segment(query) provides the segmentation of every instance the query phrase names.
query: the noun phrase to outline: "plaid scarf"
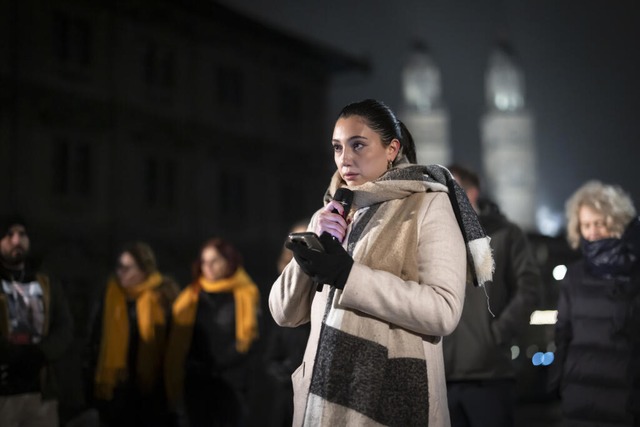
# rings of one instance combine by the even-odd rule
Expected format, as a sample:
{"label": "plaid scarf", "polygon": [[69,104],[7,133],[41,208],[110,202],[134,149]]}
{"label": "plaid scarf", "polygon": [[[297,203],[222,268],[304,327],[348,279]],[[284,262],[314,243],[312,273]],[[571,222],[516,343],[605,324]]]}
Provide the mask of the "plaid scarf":
{"label": "plaid scarf", "polygon": [[[337,302],[341,294],[333,287],[329,292],[320,334],[305,413],[304,425],[311,426],[338,423],[350,425],[370,424],[396,426],[424,426],[429,424],[429,392],[424,342],[438,343],[440,337],[426,337],[357,311],[341,309]],[[415,213],[422,205],[427,192],[436,191],[447,192],[467,246],[470,277],[479,286],[491,278],[493,264],[489,242],[463,190],[456,184],[448,170],[439,166],[421,166],[404,164],[389,171],[378,180],[351,188],[354,192],[353,209],[367,208],[353,224],[347,240],[347,250],[357,261],[374,269],[387,271],[405,280],[418,281],[419,277],[417,253],[418,229]],[[336,172],[328,190],[326,200],[344,183]],[[357,244],[367,233],[370,242],[365,249]]]}
{"label": "plaid scarf", "polygon": [[[382,202],[386,196],[384,191],[376,190],[389,182],[403,182],[404,189],[399,189],[398,198],[406,197],[414,192],[431,191],[442,191],[447,193],[464,238],[467,249],[470,279],[476,286],[481,286],[491,280],[494,268],[493,260],[489,243],[490,239],[486,234],[478,219],[477,214],[471,205],[463,188],[457,183],[448,169],[439,165],[430,165],[426,166],[410,164],[405,161],[385,173],[382,177],[375,181],[366,183],[358,187],[352,188],[354,192],[354,198],[352,209],[375,205]],[[347,185],[336,171],[325,195],[325,204],[331,199],[337,188]]]}

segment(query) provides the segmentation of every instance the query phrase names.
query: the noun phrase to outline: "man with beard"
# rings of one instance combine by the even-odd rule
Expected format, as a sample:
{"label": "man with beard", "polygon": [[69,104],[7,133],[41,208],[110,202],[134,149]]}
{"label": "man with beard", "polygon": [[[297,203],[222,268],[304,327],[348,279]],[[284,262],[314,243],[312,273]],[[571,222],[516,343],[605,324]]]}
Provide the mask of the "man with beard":
{"label": "man with beard", "polygon": [[46,275],[33,271],[28,260],[30,242],[25,221],[17,214],[0,219],[0,427],[58,426],[57,403],[55,399],[55,387],[51,373],[51,363],[62,355],[72,340],[71,319],[66,302],[59,288]]}

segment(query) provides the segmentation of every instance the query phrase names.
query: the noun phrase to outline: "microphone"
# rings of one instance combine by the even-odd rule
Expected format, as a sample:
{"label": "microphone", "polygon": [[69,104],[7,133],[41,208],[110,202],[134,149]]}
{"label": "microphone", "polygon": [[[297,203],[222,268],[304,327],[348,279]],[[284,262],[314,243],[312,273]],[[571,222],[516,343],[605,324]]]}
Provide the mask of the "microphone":
{"label": "microphone", "polygon": [[[353,191],[343,187],[336,190],[333,200],[338,201],[342,205],[344,209],[342,216],[345,220],[348,215],[352,204],[354,195]],[[338,214],[339,213],[337,209],[333,209],[332,213]],[[338,238],[331,236],[335,241]],[[326,231],[321,234],[328,234]]]}
{"label": "microphone", "polygon": [[[335,194],[333,200],[338,201],[344,208],[342,216],[346,219],[351,207],[354,195],[352,191],[346,188],[341,187],[337,189]],[[321,292],[324,286],[322,283],[318,283],[316,289],[317,292]],[[329,235],[333,240],[338,241],[336,237],[325,231],[321,236]],[[337,209],[333,209],[332,212],[337,214],[339,213]]]}

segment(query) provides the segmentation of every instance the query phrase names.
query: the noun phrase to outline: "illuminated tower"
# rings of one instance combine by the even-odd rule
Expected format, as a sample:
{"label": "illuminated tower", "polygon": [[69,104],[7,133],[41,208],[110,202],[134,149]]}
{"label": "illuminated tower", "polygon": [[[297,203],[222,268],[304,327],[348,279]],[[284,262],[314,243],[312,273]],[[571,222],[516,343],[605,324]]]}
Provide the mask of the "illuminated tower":
{"label": "illuminated tower", "polygon": [[413,46],[410,56],[402,71],[403,101],[400,117],[411,133],[415,141],[418,164],[437,164],[448,165],[451,159],[451,150],[449,142],[449,119],[441,101],[441,84],[440,71],[431,56],[427,47],[422,43],[416,42]]}
{"label": "illuminated tower", "polygon": [[499,44],[491,54],[485,77],[487,110],[481,121],[481,133],[484,174],[486,178],[486,188],[493,197],[507,217],[527,231],[533,231],[535,227],[536,201],[536,154],[534,138],[534,121],[531,114],[525,106],[524,77],[516,62],[512,49],[507,44]]}

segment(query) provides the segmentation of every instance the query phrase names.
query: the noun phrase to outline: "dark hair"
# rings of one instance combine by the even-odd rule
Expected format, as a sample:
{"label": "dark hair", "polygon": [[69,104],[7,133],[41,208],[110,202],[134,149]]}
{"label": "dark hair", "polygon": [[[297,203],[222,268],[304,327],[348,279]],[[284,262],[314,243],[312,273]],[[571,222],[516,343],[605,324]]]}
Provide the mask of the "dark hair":
{"label": "dark hair", "polygon": [[24,217],[18,213],[13,213],[11,214],[3,215],[0,219],[0,239],[5,237],[8,234],[11,227],[18,225],[23,226],[27,231],[27,224]]}
{"label": "dark hair", "polygon": [[201,258],[202,253],[206,248],[211,247],[215,248],[223,258],[227,261],[229,269],[225,277],[229,277],[235,273],[238,268],[242,266],[243,261],[240,252],[228,241],[219,237],[215,237],[204,242],[200,249],[197,259],[193,262],[192,273],[193,279],[196,280],[202,275]]}
{"label": "dark hair", "polygon": [[[385,147],[389,145],[393,139],[399,139],[401,152],[407,158],[410,163],[417,163],[415,143],[409,131],[404,124],[400,121],[389,107],[383,102],[372,99],[367,99],[361,101],[349,104],[343,108],[338,116],[338,119],[354,116],[359,116],[366,122],[367,126],[380,135],[382,142]],[[394,164],[400,158],[400,153],[394,160]]]}
{"label": "dark hair", "polygon": [[462,187],[466,189],[470,187],[474,187],[480,190],[480,180],[478,175],[470,169],[469,169],[458,164],[451,164],[448,168],[451,173],[456,176],[459,183]]}
{"label": "dark hair", "polygon": [[130,242],[123,245],[120,255],[128,253],[133,257],[137,265],[147,276],[157,271],[157,267],[155,255],[150,246],[144,242],[138,241],[136,242]]}

